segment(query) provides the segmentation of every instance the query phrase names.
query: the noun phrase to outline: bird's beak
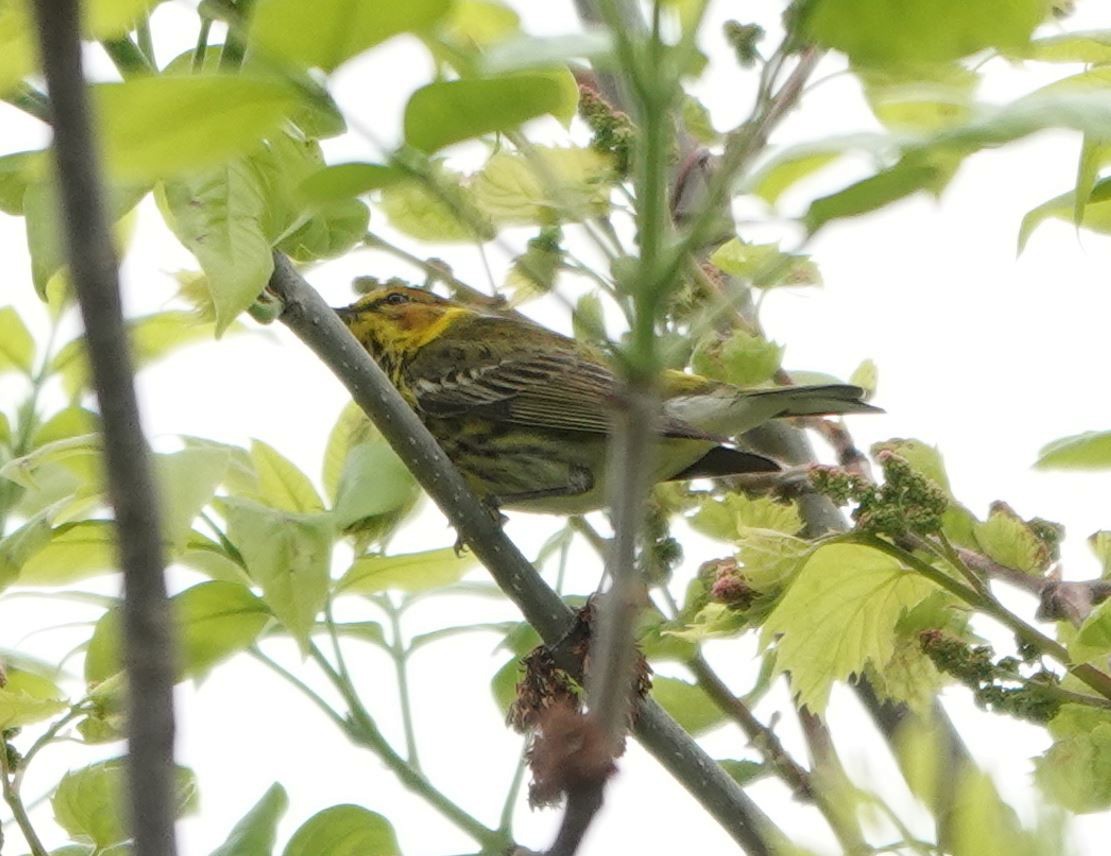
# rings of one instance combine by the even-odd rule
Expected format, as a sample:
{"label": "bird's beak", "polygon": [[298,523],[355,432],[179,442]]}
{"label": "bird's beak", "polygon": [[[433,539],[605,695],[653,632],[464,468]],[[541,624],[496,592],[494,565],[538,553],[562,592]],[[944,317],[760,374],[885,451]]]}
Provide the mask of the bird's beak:
{"label": "bird's beak", "polygon": [[351,306],[346,307],[333,307],[333,310],[345,324],[349,324],[357,315],[355,308]]}

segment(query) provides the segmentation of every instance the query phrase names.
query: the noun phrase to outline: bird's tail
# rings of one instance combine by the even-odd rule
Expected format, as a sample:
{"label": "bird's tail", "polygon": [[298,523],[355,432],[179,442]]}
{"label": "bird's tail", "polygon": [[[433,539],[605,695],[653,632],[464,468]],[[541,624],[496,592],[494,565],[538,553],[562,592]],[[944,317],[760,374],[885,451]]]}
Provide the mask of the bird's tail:
{"label": "bird's tail", "polygon": [[845,384],[822,384],[824,385],[794,386],[740,391],[725,385],[702,392],[676,396],[668,401],[668,413],[693,425],[711,435],[736,436],[774,418],[879,412],[883,411],[863,401],[865,391],[857,386]]}

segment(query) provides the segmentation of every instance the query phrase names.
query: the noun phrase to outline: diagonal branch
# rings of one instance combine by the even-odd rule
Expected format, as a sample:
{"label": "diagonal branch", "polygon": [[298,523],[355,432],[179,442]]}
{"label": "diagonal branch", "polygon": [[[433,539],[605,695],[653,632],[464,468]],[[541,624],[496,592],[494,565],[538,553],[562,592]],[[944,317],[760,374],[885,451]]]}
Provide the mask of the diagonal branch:
{"label": "diagonal branch", "polygon": [[[375,424],[498,583],[549,645],[555,645],[572,626],[572,613],[496,523],[486,507],[474,495],[439,446],[380,369],[311,286],[306,283],[285,256],[275,254],[275,270],[268,287],[285,304],[281,320],[328,365]],[[688,790],[748,854],[768,854],[782,837],[770,820],[711,757],[652,700],[644,700],[637,709],[636,737]]]}
{"label": "diagonal branch", "polygon": [[86,346],[102,418],[109,495],[114,509],[125,592],[123,611],[125,662],[128,678],[128,803],[136,855],[171,856],[176,853],[173,804],[173,661],[157,498],[134,387],[132,365],[122,314],[116,260],[105,210],[97,153],[82,67],[78,0],[36,0],[33,5],[38,39],[52,108],[55,135],[53,148],[59,182],[64,238],[70,274],[84,321]]}

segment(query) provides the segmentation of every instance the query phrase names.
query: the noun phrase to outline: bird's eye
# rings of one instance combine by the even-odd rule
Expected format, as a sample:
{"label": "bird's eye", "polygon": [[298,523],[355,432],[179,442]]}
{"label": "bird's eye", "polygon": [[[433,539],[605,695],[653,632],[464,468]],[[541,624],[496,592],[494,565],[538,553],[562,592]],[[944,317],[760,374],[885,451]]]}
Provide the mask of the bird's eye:
{"label": "bird's eye", "polygon": [[404,294],[397,291],[386,296],[383,302],[389,305],[400,305],[409,302],[409,298]]}

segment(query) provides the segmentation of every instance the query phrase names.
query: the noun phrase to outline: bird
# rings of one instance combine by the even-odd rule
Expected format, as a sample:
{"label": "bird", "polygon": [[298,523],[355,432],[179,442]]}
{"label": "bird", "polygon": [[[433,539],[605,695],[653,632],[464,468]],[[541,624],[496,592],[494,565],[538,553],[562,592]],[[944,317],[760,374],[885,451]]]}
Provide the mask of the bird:
{"label": "bird", "polygon": [[[496,508],[568,515],[583,513],[606,506],[606,460],[612,414],[619,401],[621,382],[603,353],[589,345],[550,330],[519,315],[511,315],[441,297],[426,289],[394,284],[376,287],[348,306],[333,309],[353,335],[372,356],[479,496]],[[652,483],[781,471],[778,462],[738,447],[731,439],[773,418],[875,412],[879,409],[863,401],[864,389],[847,383],[746,389],[674,369],[663,373],[660,382],[662,410]]]}

